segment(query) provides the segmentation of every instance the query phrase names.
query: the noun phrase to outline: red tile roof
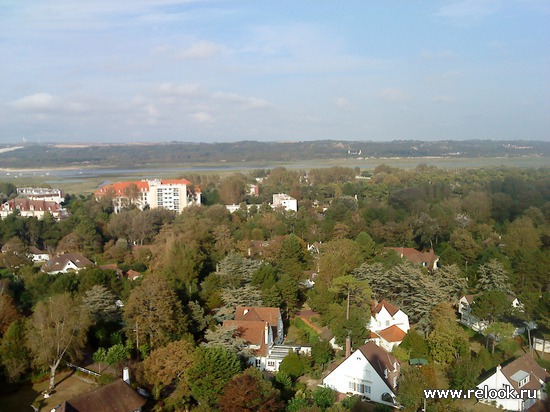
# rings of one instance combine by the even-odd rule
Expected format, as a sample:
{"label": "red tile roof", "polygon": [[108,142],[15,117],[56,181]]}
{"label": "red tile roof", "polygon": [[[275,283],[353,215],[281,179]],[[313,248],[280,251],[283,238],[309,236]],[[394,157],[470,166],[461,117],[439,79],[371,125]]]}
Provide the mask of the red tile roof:
{"label": "red tile roof", "polygon": [[386,300],[381,300],[377,305],[373,305],[371,310],[373,315],[379,314],[384,306],[391,316],[394,316],[400,309]]}
{"label": "red tile roof", "polygon": [[427,262],[429,267],[433,267],[434,264],[438,257],[431,249],[429,252],[421,252],[413,248],[395,247],[386,248],[395,251],[404,258],[415,264],[421,265],[425,262]]}
{"label": "red tile roof", "polygon": [[115,196],[121,196],[125,194],[125,190],[134,185],[135,185],[140,192],[144,192],[149,191],[149,183],[146,181],[128,181],[126,182],[117,182],[113,184],[103,186],[95,192],[95,196],[102,196],[112,191]]}
{"label": "red tile roof", "polygon": [[37,200],[31,200],[27,198],[12,198],[3,204],[8,206],[3,206],[4,209],[13,210],[17,209],[23,211],[43,211],[58,212],[61,208],[59,204],[55,202],[51,201]]}
{"label": "red tile roof", "polygon": [[278,337],[277,333],[278,321],[280,317],[280,309],[272,307],[251,307],[237,306],[234,319],[238,321],[260,321],[267,322],[272,328],[274,341]]}
{"label": "red tile roof", "polygon": [[192,185],[192,183],[185,179],[169,179],[165,180],[161,180],[161,184],[166,185],[170,184],[177,185],[182,185],[180,184],[188,185]]}
{"label": "red tile roof", "polygon": [[269,326],[268,322],[263,321],[241,320],[225,320],[221,326],[225,329],[235,328],[237,336],[243,339],[247,344],[259,346],[257,353],[261,356],[267,356],[268,348],[265,336],[265,331]]}
{"label": "red tile roof", "polygon": [[382,338],[388,342],[402,342],[406,335],[406,333],[396,325],[393,325],[389,327],[376,333]]}

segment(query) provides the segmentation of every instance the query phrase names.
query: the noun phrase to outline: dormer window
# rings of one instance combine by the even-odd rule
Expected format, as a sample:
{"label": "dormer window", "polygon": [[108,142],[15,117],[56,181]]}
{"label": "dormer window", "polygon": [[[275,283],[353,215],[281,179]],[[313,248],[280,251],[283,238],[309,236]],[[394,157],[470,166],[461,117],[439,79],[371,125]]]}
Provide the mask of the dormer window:
{"label": "dormer window", "polygon": [[513,374],[510,378],[516,382],[518,383],[518,387],[520,388],[527,384],[530,380],[530,375],[527,371],[520,370],[519,371]]}

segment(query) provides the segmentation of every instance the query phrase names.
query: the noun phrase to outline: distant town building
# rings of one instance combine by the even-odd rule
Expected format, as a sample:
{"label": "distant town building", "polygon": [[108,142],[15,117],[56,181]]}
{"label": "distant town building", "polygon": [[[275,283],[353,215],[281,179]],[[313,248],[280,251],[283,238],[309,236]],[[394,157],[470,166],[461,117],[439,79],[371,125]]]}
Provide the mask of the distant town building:
{"label": "distant town building", "polygon": [[14,212],[23,217],[35,217],[41,220],[49,212],[55,219],[59,220],[67,216],[66,210],[61,207],[59,203],[53,201],[39,200],[32,200],[28,198],[20,197],[15,197],[17,198],[10,199],[2,204],[0,208],[0,218],[5,218]]}
{"label": "distant town building", "polygon": [[65,253],[67,254],[62,254],[55,257],[46,262],[41,268],[41,271],[47,273],[51,275],[62,273],[73,272],[77,272],[84,268],[93,266],[92,262],[82,255],[77,253]]}
{"label": "distant town building", "polygon": [[439,256],[437,256],[431,248],[429,252],[421,252],[413,248],[403,247],[389,247],[385,249],[390,249],[396,251],[400,257],[407,260],[416,265],[419,265],[425,267],[429,270],[432,271],[437,269],[439,260]]}
{"label": "distant town building", "polygon": [[277,194],[273,194],[272,208],[276,209],[277,208],[282,208],[285,210],[291,210],[297,212],[298,207],[296,199],[286,194],[281,193]]}
{"label": "distant town building", "polygon": [[23,197],[32,200],[42,200],[48,202],[54,202],[60,205],[64,200],[64,194],[61,189],[57,189],[36,187],[22,187],[17,189],[17,193],[18,197]]}
{"label": "distant town building", "polygon": [[201,193],[199,188],[193,186],[187,179],[178,179],[168,180],[154,179],[152,180],[147,180],[124,182],[119,182],[112,184],[103,186],[94,193],[96,200],[111,195],[116,214],[128,206],[135,205],[138,209],[142,210],[148,207],[152,209],[162,208],[175,211],[180,214],[186,207],[201,204]]}

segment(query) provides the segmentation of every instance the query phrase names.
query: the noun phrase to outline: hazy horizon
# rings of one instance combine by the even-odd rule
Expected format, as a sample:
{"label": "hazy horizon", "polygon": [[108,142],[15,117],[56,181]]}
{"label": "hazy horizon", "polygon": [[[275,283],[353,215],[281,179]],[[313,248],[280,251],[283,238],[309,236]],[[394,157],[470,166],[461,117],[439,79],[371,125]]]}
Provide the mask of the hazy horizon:
{"label": "hazy horizon", "polygon": [[414,2],[349,1],[344,3],[311,1],[256,2],[213,0],[138,0],[130,2],[49,0],[3,1],[0,16],[0,56],[3,85],[0,89],[0,143],[136,143],[269,141],[273,142],[321,140],[367,141],[430,140],[550,140],[550,34],[550,4],[543,0],[515,1],[473,0]]}

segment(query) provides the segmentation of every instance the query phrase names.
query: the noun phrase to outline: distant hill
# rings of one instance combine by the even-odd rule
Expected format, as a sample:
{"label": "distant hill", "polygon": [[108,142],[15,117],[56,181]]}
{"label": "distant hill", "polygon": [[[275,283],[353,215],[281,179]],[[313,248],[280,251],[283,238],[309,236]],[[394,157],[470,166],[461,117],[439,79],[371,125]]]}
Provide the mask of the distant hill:
{"label": "distant hill", "polygon": [[87,165],[129,167],[164,164],[188,164],[229,162],[294,161],[321,159],[414,157],[461,157],[465,158],[486,157],[550,156],[550,142],[534,141],[503,141],[481,140],[455,141],[398,141],[386,142],[321,140],[298,142],[269,142],[247,141],[227,143],[190,143],[178,142],[147,144],[105,144],[99,145],[69,144],[39,144],[19,146],[0,145],[0,168],[82,167]]}

